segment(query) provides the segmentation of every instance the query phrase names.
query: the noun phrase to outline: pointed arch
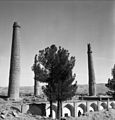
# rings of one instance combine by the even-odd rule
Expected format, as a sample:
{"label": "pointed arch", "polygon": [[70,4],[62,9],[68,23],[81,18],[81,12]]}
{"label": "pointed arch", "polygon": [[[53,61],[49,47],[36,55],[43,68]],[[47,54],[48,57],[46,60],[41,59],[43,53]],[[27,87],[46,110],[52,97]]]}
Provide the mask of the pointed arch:
{"label": "pointed arch", "polygon": [[[57,106],[53,104],[52,107],[53,116],[52,116],[54,120],[56,118],[57,108]],[[47,117],[49,117],[50,111],[50,106],[46,109],[46,113]]]}
{"label": "pointed arch", "polygon": [[[56,105],[52,105],[52,110],[56,111],[55,112],[56,114],[57,110],[57,106]],[[46,109],[50,109],[50,105],[49,107]]]}
{"label": "pointed arch", "polygon": [[68,104],[64,106],[65,108],[69,109],[71,117],[72,116],[74,116],[74,107],[70,104]]}
{"label": "pointed arch", "polygon": [[102,104],[101,102],[101,106],[104,108],[102,109],[107,109],[107,104],[103,102]]}
{"label": "pointed arch", "polygon": [[115,109],[115,103],[113,102],[109,105],[114,109]]}
{"label": "pointed arch", "polygon": [[77,107],[80,107],[83,111],[83,113],[85,113],[87,109],[86,110],[86,105],[85,104],[81,104]]}
{"label": "pointed arch", "polygon": [[98,111],[98,108],[97,104],[93,103],[89,106],[92,107],[94,111]]}

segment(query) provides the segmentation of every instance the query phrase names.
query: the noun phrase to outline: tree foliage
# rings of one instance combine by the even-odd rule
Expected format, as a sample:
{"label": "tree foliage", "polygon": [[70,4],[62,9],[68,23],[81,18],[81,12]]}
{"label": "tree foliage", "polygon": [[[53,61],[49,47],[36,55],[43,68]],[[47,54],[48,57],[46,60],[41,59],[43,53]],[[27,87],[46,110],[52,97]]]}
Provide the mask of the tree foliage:
{"label": "tree foliage", "polygon": [[41,82],[45,82],[45,81],[48,77],[48,71],[43,67],[45,66],[41,66],[43,65],[39,62],[38,57],[38,55],[35,55],[34,62],[33,67],[32,65],[32,70],[33,70],[35,75],[34,78],[36,80],[40,81]]}
{"label": "tree foliage", "polygon": [[[57,101],[58,104],[57,117],[59,120],[61,116],[61,109],[62,101],[64,101],[68,99],[71,99],[76,93],[77,86],[77,82],[74,83],[75,78],[75,74],[72,74],[72,71],[75,64],[75,57],[71,56],[73,57],[68,56],[70,55],[68,51],[68,50],[65,49],[60,47],[58,49],[55,45],[51,45],[51,46],[39,51],[37,62],[38,64],[37,68],[33,67],[34,69],[32,70],[36,71],[37,76],[36,79],[41,80],[39,81],[47,83],[47,85],[43,87],[43,91],[48,98],[49,101]],[[39,76],[40,70],[42,74],[40,74],[45,76],[44,78]],[[42,70],[40,66],[41,65],[43,66]],[[40,79],[41,78],[43,79]]]}
{"label": "tree foliage", "polygon": [[112,95],[115,100],[115,64],[111,71],[112,78],[110,79],[109,77],[108,82],[108,83],[104,85],[110,89],[111,90],[107,92],[108,95]]}

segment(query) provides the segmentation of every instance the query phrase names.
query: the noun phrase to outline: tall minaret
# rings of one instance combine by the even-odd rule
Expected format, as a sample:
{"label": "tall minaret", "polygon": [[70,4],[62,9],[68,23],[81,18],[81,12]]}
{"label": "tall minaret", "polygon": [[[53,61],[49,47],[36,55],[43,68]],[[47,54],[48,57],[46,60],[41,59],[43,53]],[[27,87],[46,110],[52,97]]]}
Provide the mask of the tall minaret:
{"label": "tall minaret", "polygon": [[10,99],[15,99],[13,100],[19,99],[19,91],[20,75],[20,37],[19,33],[20,31],[20,27],[17,22],[14,22],[13,27],[12,41],[11,56],[10,66],[9,81],[8,96]]}
{"label": "tall minaret", "polygon": [[96,89],[95,76],[93,65],[92,53],[90,44],[88,44],[88,66],[89,80],[89,96],[95,96],[96,94]]}

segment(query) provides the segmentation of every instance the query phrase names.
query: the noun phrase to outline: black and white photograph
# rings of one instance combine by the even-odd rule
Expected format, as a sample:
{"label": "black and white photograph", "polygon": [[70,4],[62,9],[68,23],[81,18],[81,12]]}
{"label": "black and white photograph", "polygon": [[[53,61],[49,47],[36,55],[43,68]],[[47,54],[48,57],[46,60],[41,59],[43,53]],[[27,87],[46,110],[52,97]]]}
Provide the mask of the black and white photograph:
{"label": "black and white photograph", "polygon": [[0,0],[0,120],[72,120],[115,120],[115,0]]}

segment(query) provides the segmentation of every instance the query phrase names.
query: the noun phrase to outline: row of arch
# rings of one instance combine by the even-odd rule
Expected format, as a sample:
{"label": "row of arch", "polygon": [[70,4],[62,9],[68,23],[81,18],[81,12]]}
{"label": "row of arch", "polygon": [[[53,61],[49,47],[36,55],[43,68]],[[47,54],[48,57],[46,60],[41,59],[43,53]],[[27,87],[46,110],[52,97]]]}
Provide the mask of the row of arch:
{"label": "row of arch", "polygon": [[[78,111],[79,111],[83,114],[88,111],[88,112],[91,111],[98,111],[99,109],[97,104],[95,103],[91,103],[89,106],[89,110],[87,110],[87,106],[84,104],[82,103],[77,106],[77,110],[75,114],[75,110],[74,106],[70,105],[72,104],[65,104],[67,105],[63,106],[62,111],[62,115],[64,118],[65,114],[69,114],[67,115],[72,116],[74,117],[76,113],[76,116],[78,116]],[[100,109],[101,110],[108,109],[108,106],[106,102],[104,102],[100,103],[100,107],[99,105]],[[53,110],[53,118],[57,117],[56,116],[57,106],[53,104],[52,108]],[[115,103],[113,102],[112,101],[109,105],[109,108],[113,108],[114,110],[115,106]],[[49,106],[46,110],[46,116],[48,117],[50,113],[50,109]]]}

